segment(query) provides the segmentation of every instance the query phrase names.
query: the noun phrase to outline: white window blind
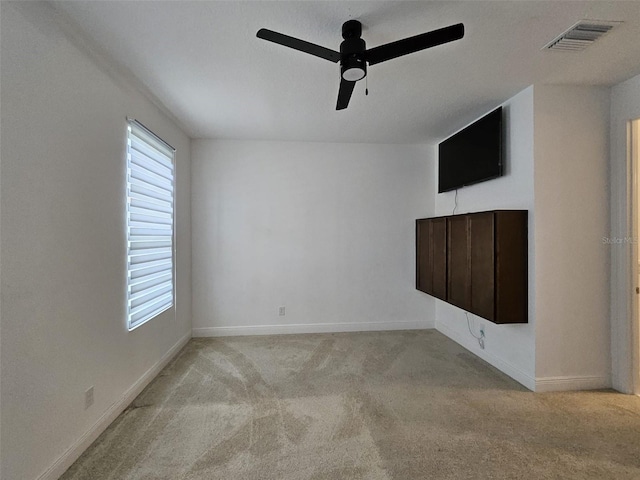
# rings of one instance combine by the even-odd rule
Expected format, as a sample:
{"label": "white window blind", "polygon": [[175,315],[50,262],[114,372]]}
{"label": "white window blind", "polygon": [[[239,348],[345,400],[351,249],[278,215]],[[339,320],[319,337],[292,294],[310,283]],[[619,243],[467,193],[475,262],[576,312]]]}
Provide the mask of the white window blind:
{"label": "white window blind", "polygon": [[138,122],[131,120],[128,125],[127,152],[127,315],[128,329],[132,330],[173,306],[174,300],[174,149],[157,137]]}

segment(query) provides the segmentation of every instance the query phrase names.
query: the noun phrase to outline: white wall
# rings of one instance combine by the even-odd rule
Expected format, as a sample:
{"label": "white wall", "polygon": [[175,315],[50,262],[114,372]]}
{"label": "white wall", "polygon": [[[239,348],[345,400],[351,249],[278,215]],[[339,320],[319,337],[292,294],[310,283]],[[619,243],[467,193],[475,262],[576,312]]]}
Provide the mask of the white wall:
{"label": "white wall", "polygon": [[[507,170],[504,177],[458,190],[458,213],[496,209],[529,209],[529,323],[525,325],[497,325],[475,318],[476,336],[480,325],[486,326],[485,351],[469,333],[464,311],[438,300],[436,306],[436,328],[531,389],[537,391],[565,390],[606,387],[610,385],[609,342],[609,247],[601,241],[608,233],[608,131],[609,89],[595,87],[566,87],[534,85],[504,103]],[[452,214],[455,192],[436,195],[436,211],[438,215]]]}
{"label": "white wall", "polygon": [[609,230],[608,147],[609,117],[609,89],[596,87],[556,86],[536,86],[534,95],[535,111],[535,173],[536,325],[536,366],[537,390],[606,387],[610,385],[609,260],[610,246],[603,242]]}
{"label": "white wall", "polygon": [[[421,146],[196,140],[192,142],[193,242],[193,335],[210,335],[424,328],[433,327],[433,299],[415,289],[415,219],[433,215],[434,184],[431,154]],[[278,316],[278,306],[286,306],[286,316]]]}
{"label": "white wall", "polygon": [[[629,120],[640,118],[640,74],[611,88],[610,132],[611,222],[609,237],[628,238],[633,237],[630,206],[631,186],[631,165],[627,157],[627,124]],[[632,344],[633,340],[631,298],[632,288],[630,263],[632,246],[629,242],[611,246],[611,325],[612,381],[613,388],[628,393],[633,393]]]}
{"label": "white wall", "polygon": [[[2,443],[0,478],[14,479],[56,478],[142,385],[169,354],[190,336],[190,143],[188,137],[156,107],[122,79],[108,75],[109,68],[94,61],[63,34],[49,5],[1,2],[2,167],[1,272],[2,319],[1,358]],[[177,148],[177,313],[174,308],[134,331],[128,332],[125,323],[125,148],[126,115],[142,121]],[[84,410],[84,390],[93,385],[95,389],[95,404]]]}
{"label": "white wall", "polygon": [[[528,238],[529,252],[529,289],[528,304],[529,324],[497,325],[474,316],[476,336],[480,325],[484,325],[486,338],[484,351],[479,347],[478,343],[469,332],[464,310],[439,300],[436,301],[436,328],[529,388],[535,389],[535,290],[534,199],[534,147],[533,143],[534,101],[534,88],[529,87],[503,104],[505,145],[504,149],[505,175],[497,179],[459,189],[458,193],[456,214],[497,209],[526,209],[529,213],[529,234]],[[436,215],[452,215],[455,202],[455,191],[436,195]],[[433,150],[433,156],[437,155],[437,145]],[[437,164],[432,172],[437,176]]]}

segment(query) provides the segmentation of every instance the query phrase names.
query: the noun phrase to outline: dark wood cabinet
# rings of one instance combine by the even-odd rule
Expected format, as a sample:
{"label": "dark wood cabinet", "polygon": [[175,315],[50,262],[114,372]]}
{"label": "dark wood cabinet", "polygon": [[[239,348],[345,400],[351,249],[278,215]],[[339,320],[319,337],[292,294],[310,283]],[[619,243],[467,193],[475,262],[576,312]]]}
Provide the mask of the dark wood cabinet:
{"label": "dark wood cabinet", "polygon": [[448,226],[447,249],[446,255],[448,268],[447,285],[447,294],[446,301],[466,310],[470,310],[470,284],[469,251],[468,218],[465,216],[453,216],[446,219]]}
{"label": "dark wood cabinet", "polygon": [[495,229],[497,233],[495,269],[496,323],[527,323],[528,309],[528,253],[527,230],[527,211],[505,211],[495,217],[496,224]]}
{"label": "dark wood cabinet", "polygon": [[494,212],[484,212],[467,216],[470,242],[470,301],[469,310],[486,319],[496,322],[495,281],[495,261],[496,257],[495,216]]}
{"label": "dark wood cabinet", "polygon": [[528,256],[527,237],[527,211],[517,210],[500,210],[416,220],[416,288],[495,323],[527,323]]}
{"label": "dark wood cabinet", "polygon": [[416,279],[416,287],[417,289],[441,299],[446,300],[447,282],[446,273],[447,269],[446,260],[446,234],[447,230],[446,219],[442,218],[418,220],[416,224],[416,244],[417,248],[416,253],[417,260]]}

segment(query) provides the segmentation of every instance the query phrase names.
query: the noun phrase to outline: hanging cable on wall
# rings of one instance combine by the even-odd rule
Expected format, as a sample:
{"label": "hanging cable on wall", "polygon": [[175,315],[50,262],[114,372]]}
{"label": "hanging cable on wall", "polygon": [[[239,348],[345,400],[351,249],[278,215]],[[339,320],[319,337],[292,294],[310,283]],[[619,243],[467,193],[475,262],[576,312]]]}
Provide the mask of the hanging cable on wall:
{"label": "hanging cable on wall", "polygon": [[455,192],[454,202],[455,202],[453,210],[452,215],[455,215],[456,210],[458,206],[458,200],[457,202],[458,193],[458,189],[456,189]]}
{"label": "hanging cable on wall", "polygon": [[480,334],[481,335],[477,336],[473,333],[471,326],[471,322],[469,317],[469,313],[465,312],[465,314],[467,321],[468,328],[470,333],[474,338],[478,340],[478,343],[481,349],[484,349],[485,347],[484,341],[485,337],[484,330],[481,326],[480,330]]}

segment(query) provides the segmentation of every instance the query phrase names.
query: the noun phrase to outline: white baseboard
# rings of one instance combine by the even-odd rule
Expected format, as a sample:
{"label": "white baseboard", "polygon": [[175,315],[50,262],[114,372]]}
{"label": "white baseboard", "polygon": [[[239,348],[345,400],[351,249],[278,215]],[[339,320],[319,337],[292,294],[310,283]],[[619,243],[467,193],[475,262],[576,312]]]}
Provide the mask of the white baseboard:
{"label": "white baseboard", "polygon": [[427,322],[415,321],[403,321],[401,322],[369,322],[335,323],[297,324],[287,324],[265,325],[209,327],[199,328],[192,329],[192,337],[212,337],[258,335],[296,334],[305,333],[328,333],[372,331],[411,330],[420,330],[432,328],[434,327]]}
{"label": "white baseboard", "polygon": [[523,385],[530,390],[536,391],[536,379],[527,373],[503,360],[495,355],[490,353],[485,350],[480,349],[475,339],[470,339],[468,335],[464,335],[439,322],[436,322],[436,329],[488,363]]}
{"label": "white baseboard", "polygon": [[159,361],[148,370],[128,389],[124,392],[122,396],[107,409],[96,422],[49,467],[44,473],[39,476],[37,480],[57,480],[80,456],[98,437],[131,403],[142,391],[190,340],[191,333],[184,336],[167,351]]}
{"label": "white baseboard", "polygon": [[478,347],[477,342],[439,322],[436,322],[436,329],[462,346],[523,385],[527,388],[537,393],[560,391],[591,390],[611,387],[609,378],[602,376],[569,376],[547,377],[534,377],[513,366],[496,356]]}
{"label": "white baseboard", "polygon": [[611,386],[609,379],[604,376],[561,376],[557,377],[537,377],[535,389],[536,393],[560,391],[589,390],[608,388]]}

